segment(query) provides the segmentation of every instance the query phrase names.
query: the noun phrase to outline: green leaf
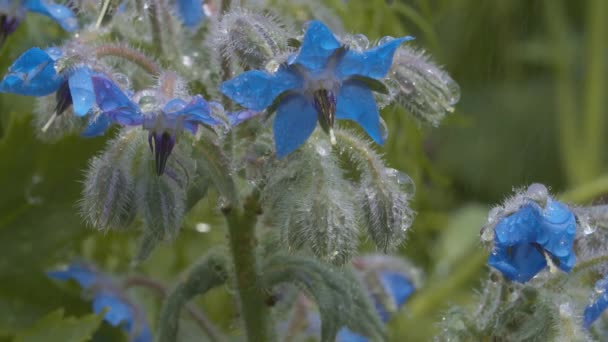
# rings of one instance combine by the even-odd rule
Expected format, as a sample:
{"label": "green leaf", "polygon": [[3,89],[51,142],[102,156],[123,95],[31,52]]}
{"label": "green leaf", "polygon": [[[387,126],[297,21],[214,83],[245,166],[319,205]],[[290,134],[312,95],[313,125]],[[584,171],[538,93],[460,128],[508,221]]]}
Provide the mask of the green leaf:
{"label": "green leaf", "polygon": [[64,309],[58,309],[39,320],[31,327],[18,334],[15,339],[15,342],[36,342],[40,341],[51,342],[73,342],[88,341],[100,325],[102,321],[103,317],[95,314],[86,315],[78,318],[74,317],[64,317]]}
{"label": "green leaf", "polygon": [[354,331],[370,338],[374,341],[385,340],[384,327],[375,311],[354,275],[343,269],[342,270],[313,258],[294,255],[284,255],[278,254],[268,259],[262,269],[264,270],[263,279],[267,286],[271,287],[284,283],[292,283],[301,288],[305,294],[315,301],[319,308],[322,323],[321,336],[321,341],[334,341],[338,332],[342,327],[347,326]]}
{"label": "green leaf", "polygon": [[[14,114],[10,128],[0,142],[0,157],[2,164],[0,171],[0,188],[2,192],[0,199],[0,249],[3,253],[0,262],[0,331],[9,333],[29,325],[67,300],[45,277],[45,271],[59,261],[68,261],[74,256],[79,243],[92,233],[82,222],[75,204],[80,197],[82,171],[87,165],[87,160],[102,144],[103,140],[69,137],[53,145],[43,144],[36,140],[29,121],[21,114]],[[78,303],[75,298],[71,298],[71,303]]]}

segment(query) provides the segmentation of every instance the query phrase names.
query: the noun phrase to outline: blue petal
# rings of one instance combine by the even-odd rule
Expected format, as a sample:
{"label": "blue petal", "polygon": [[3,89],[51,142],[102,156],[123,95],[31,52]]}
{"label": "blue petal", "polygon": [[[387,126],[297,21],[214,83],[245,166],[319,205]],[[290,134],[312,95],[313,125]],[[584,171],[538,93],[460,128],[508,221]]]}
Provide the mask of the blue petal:
{"label": "blue petal", "polygon": [[336,342],[368,342],[368,339],[361,335],[357,334],[345,327],[339,331],[337,336],[336,338]]}
{"label": "blue petal", "polygon": [[220,91],[225,95],[242,106],[249,109],[260,111],[266,108],[272,104],[276,97],[288,90],[299,88],[303,85],[303,81],[302,77],[287,67],[281,67],[273,74],[268,73],[256,70],[243,73],[232,79],[221,84]]}
{"label": "blue petal", "polygon": [[289,63],[291,64],[298,63],[313,73],[318,72],[324,69],[330,57],[341,45],[329,28],[319,21],[311,21],[304,36],[301,48],[297,56]]}
{"label": "blue petal", "polygon": [[120,89],[120,88],[107,78],[98,76],[91,76],[97,104],[103,113],[115,121],[122,125],[140,125],[143,121],[143,116],[138,105],[132,102]]}
{"label": "blue petal", "polygon": [[384,44],[369,50],[361,52],[353,50],[348,50],[340,60],[336,68],[336,74],[339,79],[344,79],[350,76],[357,75],[378,79],[383,78],[388,72],[392,64],[394,54],[399,45],[406,41],[413,39],[413,37],[406,37],[394,39]]}
{"label": "blue petal", "polygon": [[202,0],[178,0],[177,3],[178,13],[184,25],[187,27],[193,28],[199,25],[202,21],[204,17],[204,13],[202,7]]}
{"label": "blue petal", "polygon": [[273,129],[277,155],[277,158],[281,158],[287,155],[296,149],[305,142],[314,130],[317,124],[317,112],[312,103],[303,94],[290,94],[283,99],[278,106]]}
{"label": "blue petal", "polygon": [[112,124],[112,120],[107,116],[102,114],[95,117],[91,117],[87,126],[80,136],[87,137],[93,137],[103,135]]}
{"label": "blue petal", "polygon": [[574,215],[570,209],[565,205],[557,201],[550,199],[543,213],[542,220],[542,234],[547,239],[542,241],[536,241],[542,244],[543,248],[549,252],[553,257],[557,258],[559,262],[557,266],[564,271],[569,272],[574,265],[576,260],[573,249],[573,245],[576,228],[576,220]]}
{"label": "blue petal", "polygon": [[82,288],[89,288],[95,284],[98,280],[99,274],[93,269],[84,265],[78,264],[70,264],[66,270],[62,270],[47,272],[47,276],[53,279],[60,280],[73,280],[77,281]]}
{"label": "blue petal", "polygon": [[413,293],[415,290],[415,288],[411,281],[402,273],[387,271],[381,271],[379,277],[380,275],[380,280],[387,293],[390,294],[397,308],[400,308],[405,302]]}
{"label": "blue petal", "polygon": [[384,144],[384,139],[382,136],[379,112],[372,93],[364,83],[355,80],[345,81],[338,94],[336,109],[336,118],[352,120],[358,123],[375,142],[379,144]]}
{"label": "blue petal", "polygon": [[588,329],[592,323],[596,321],[608,307],[608,292],[606,292],[607,288],[608,277],[596,281],[595,288],[598,289],[603,289],[604,291],[596,300],[585,308],[583,318],[583,323],[584,327]]}
{"label": "blue petal", "polygon": [[502,246],[510,246],[521,243],[525,243],[538,242],[538,238],[541,231],[541,221],[539,209],[536,204],[526,204],[514,213],[501,219],[495,226],[495,244]]}
{"label": "blue petal", "polygon": [[501,272],[504,276],[513,281],[524,283],[528,281],[547,266],[545,257],[538,249],[538,245],[527,243],[524,243],[512,246],[504,246],[496,247],[490,255],[488,259],[488,264]]}
{"label": "blue petal", "polygon": [[[213,126],[218,125],[222,123],[218,119],[211,116],[211,110],[208,104],[200,95],[195,95],[189,104],[185,104],[184,100],[177,99],[170,101],[164,108],[166,114],[174,116],[179,116],[181,115],[186,116],[186,120],[191,121],[191,123],[198,123]],[[166,112],[171,109],[171,107],[178,109],[172,112]],[[180,106],[182,102],[185,106]],[[183,107],[180,109],[176,108]]]}
{"label": "blue petal", "polygon": [[9,68],[9,72],[4,78],[0,84],[0,92],[5,92],[31,96],[44,96],[56,92],[63,80],[55,71],[54,62],[54,57],[39,48],[31,48],[21,55]]}
{"label": "blue petal", "polygon": [[134,320],[132,307],[121,298],[115,294],[108,292],[100,292],[93,298],[93,311],[99,315],[103,310],[107,308],[107,310],[104,316],[104,320],[113,326],[118,326],[124,323],[128,327],[132,326]]}
{"label": "blue petal", "polygon": [[74,114],[81,117],[87,114],[95,102],[95,95],[91,78],[93,72],[88,68],[84,67],[76,70],[69,76],[68,81],[71,98],[72,96],[73,110]]}
{"label": "blue petal", "polygon": [[50,0],[25,0],[24,5],[29,11],[39,13],[49,17],[56,21],[65,30],[69,32],[75,31],[78,27],[78,23],[75,15],[68,7],[58,4],[50,3]]}
{"label": "blue petal", "polygon": [[241,110],[243,111],[232,112],[227,114],[230,126],[235,126],[260,114],[262,112],[250,110]]}

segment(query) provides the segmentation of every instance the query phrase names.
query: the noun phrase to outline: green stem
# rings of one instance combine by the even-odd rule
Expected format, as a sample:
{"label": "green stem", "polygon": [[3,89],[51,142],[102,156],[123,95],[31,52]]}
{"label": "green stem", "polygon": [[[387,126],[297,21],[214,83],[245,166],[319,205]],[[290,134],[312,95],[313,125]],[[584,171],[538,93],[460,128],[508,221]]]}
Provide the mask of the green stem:
{"label": "green stem", "polygon": [[454,290],[469,282],[473,277],[477,276],[480,268],[485,264],[487,256],[487,252],[483,250],[479,250],[472,255],[467,256],[467,260],[459,268],[458,272],[454,273],[448,278],[444,280],[431,281],[427,282],[434,285],[424,290],[424,292],[417,296],[414,296],[407,304],[408,310],[403,310],[413,317],[422,317],[444,306],[449,302]]}
{"label": "green stem", "polygon": [[578,133],[580,129],[577,119],[576,90],[574,86],[575,82],[573,76],[573,58],[568,40],[567,21],[562,1],[544,0],[545,18],[548,31],[553,41],[555,61],[555,72],[557,81],[555,99],[556,97],[556,108],[558,115],[561,156],[563,165],[569,184],[577,184],[587,179],[585,167],[580,152],[581,145]]}
{"label": "green stem", "polygon": [[[186,304],[185,308],[191,317],[207,335],[212,342],[222,342],[227,341],[227,338],[223,336],[214,324],[200,311],[192,304]],[[164,298],[168,297],[168,290],[161,282],[141,275],[132,275],[127,278],[123,284],[124,288],[141,287],[149,289],[158,295],[159,297]]]}
{"label": "green stem", "polygon": [[96,48],[95,51],[96,57],[101,58],[109,56],[121,58],[137,65],[152,75],[158,75],[161,73],[161,69],[156,62],[141,52],[125,45],[115,44],[105,44]]}
{"label": "green stem", "polygon": [[247,197],[242,210],[238,208],[227,208],[223,210],[228,226],[230,248],[232,253],[236,278],[236,284],[239,296],[241,313],[244,320],[247,338],[248,342],[269,341],[268,326],[268,310],[264,300],[264,295],[259,276],[259,271],[255,252],[256,244],[255,228],[259,211],[259,206],[256,199],[252,197]]}
{"label": "green stem", "polygon": [[[227,276],[227,272],[225,266],[225,259],[219,254],[210,254],[197,264],[183,276],[166,298],[161,309],[157,337],[157,342],[168,342],[177,341],[179,320],[182,308],[194,297],[205,293],[209,290],[226,282]],[[203,327],[213,341],[221,341],[225,340],[218,330],[206,320]],[[194,319],[201,319],[201,315],[197,315]]]}
{"label": "green stem", "polygon": [[564,193],[559,196],[562,200],[569,202],[574,202],[579,204],[591,201],[595,199],[600,196],[608,193],[608,175],[604,175],[590,182],[582,184]]}
{"label": "green stem", "polygon": [[606,16],[608,9],[608,2],[604,0],[587,0],[586,57],[585,64],[587,68],[586,74],[585,103],[585,128],[586,146],[584,155],[588,158],[585,168],[588,169],[591,176],[596,176],[601,169],[604,130],[605,126],[605,121],[603,108],[604,96],[606,89],[606,80],[605,76],[607,60],[606,55],[607,44],[606,43]]}

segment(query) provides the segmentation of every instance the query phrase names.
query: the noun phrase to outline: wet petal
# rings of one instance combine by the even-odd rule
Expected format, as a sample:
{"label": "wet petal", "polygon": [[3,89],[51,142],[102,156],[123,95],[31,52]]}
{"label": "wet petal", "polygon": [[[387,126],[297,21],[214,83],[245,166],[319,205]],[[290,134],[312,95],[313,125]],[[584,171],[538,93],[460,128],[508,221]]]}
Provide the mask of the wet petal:
{"label": "wet petal", "polygon": [[371,91],[362,82],[354,80],[350,80],[345,82],[339,92],[337,101],[336,118],[352,120],[358,123],[375,142],[382,145],[384,142],[380,121],[379,112]]}
{"label": "wet petal", "polygon": [[93,106],[95,102],[95,95],[91,78],[93,72],[88,68],[79,68],[69,76],[68,81],[71,98],[72,96],[73,112],[78,116],[85,116]]}
{"label": "wet petal", "polygon": [[[186,116],[186,120],[193,123],[197,123],[204,124],[212,126],[218,125],[222,123],[216,118],[211,115],[211,110],[208,103],[199,95],[193,97],[190,103],[186,104],[180,109],[176,111],[172,112],[165,112],[169,115],[179,116],[180,115]],[[173,106],[177,107],[175,100],[170,102],[165,106],[165,110],[169,109]]]}
{"label": "wet petal", "polygon": [[140,125],[143,121],[143,116],[138,106],[134,103],[111,81],[105,77],[97,76],[91,76],[97,104],[103,113],[115,121],[122,125]]}
{"label": "wet petal", "polygon": [[241,111],[240,111],[229,113],[227,115],[229,121],[229,125],[231,126],[235,126],[260,114],[262,112],[250,110],[243,110]]}
{"label": "wet petal", "polygon": [[107,116],[102,114],[94,118],[92,117],[84,131],[81,134],[81,136],[86,137],[93,137],[103,135],[112,124],[112,120]]}
{"label": "wet petal", "polygon": [[39,13],[49,17],[56,21],[63,29],[69,32],[75,31],[78,27],[77,19],[75,15],[68,7],[53,3],[49,0],[25,0],[24,5],[29,11]]}
{"label": "wet petal", "polygon": [[394,54],[399,45],[406,41],[414,39],[412,37],[406,37],[394,39],[382,45],[376,47],[372,49],[361,52],[354,50],[348,50],[340,60],[336,68],[336,73],[337,77],[344,79],[350,76],[357,75],[376,79],[383,78],[388,72],[392,64]]}
{"label": "wet petal", "polygon": [[243,73],[232,79],[221,84],[220,91],[225,95],[242,106],[246,108],[259,111],[264,109],[271,105],[277,96],[288,90],[298,88],[303,85],[303,79],[289,68],[285,67],[281,67],[273,74],[256,70]]}
{"label": "wet petal", "polygon": [[311,21],[304,36],[304,38],[299,53],[289,64],[300,64],[312,72],[319,71],[325,68],[328,60],[335,50],[341,47],[341,45],[329,28],[319,21]]}
{"label": "wet petal", "polygon": [[57,74],[54,67],[54,58],[46,52],[38,48],[31,48],[21,55],[9,68],[9,72],[4,78],[0,84],[0,92],[4,92],[30,96],[43,96],[48,95],[56,91],[64,80]]}
{"label": "wet petal", "polygon": [[177,0],[177,7],[179,16],[186,27],[193,28],[197,26],[202,22],[204,18],[204,14],[201,0]]}
{"label": "wet petal", "polygon": [[546,242],[542,244],[543,248],[556,258],[559,262],[557,266],[564,271],[569,272],[574,265],[576,260],[573,249],[573,245],[576,229],[576,219],[570,208],[560,202],[550,199],[543,213],[542,220],[542,229],[540,234],[546,236]]}
{"label": "wet petal", "polygon": [[538,245],[528,243],[524,243],[513,246],[503,246],[495,247],[495,250],[489,255],[488,264],[501,272],[504,276],[513,281],[524,283],[528,281],[547,266],[545,257],[540,251]]}
{"label": "wet petal", "polygon": [[312,103],[304,95],[298,94],[290,94],[282,100],[278,106],[273,128],[277,155],[277,159],[284,157],[296,149],[305,142],[314,130],[317,124],[317,113]]}

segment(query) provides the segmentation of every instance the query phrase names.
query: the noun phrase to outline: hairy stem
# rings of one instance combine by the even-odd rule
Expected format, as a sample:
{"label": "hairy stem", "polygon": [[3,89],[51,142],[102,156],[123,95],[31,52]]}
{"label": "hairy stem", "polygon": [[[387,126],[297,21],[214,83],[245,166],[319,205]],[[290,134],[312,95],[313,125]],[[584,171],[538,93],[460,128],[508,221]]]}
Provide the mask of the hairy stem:
{"label": "hairy stem", "polygon": [[[227,271],[225,267],[225,261],[221,254],[210,254],[192,268],[183,276],[181,276],[179,281],[167,296],[164,302],[161,310],[157,336],[157,341],[162,342],[176,341],[178,334],[179,319],[182,308],[193,298],[198,295],[206,293],[209,290],[224,283],[227,279]],[[205,328],[208,334],[216,341],[225,340],[216,329],[208,329],[213,326],[206,323]],[[200,315],[196,316],[200,319]]]}
{"label": "hairy stem", "polygon": [[[211,321],[206,317],[204,313],[199,310],[192,304],[186,304],[185,308],[190,316],[208,336],[211,341],[216,342],[225,342],[227,339]],[[136,287],[143,287],[152,290],[158,297],[165,299],[169,294],[169,292],[165,285],[158,281],[142,275],[132,275],[125,279],[123,285],[125,288]]]}
{"label": "hairy stem", "polygon": [[107,56],[118,57],[133,63],[137,65],[152,75],[158,75],[161,73],[161,69],[156,62],[141,52],[125,45],[111,44],[105,44],[96,48],[95,53],[98,58],[107,57]]}
{"label": "hairy stem", "polygon": [[259,270],[255,252],[256,244],[255,227],[259,210],[259,206],[256,199],[251,196],[245,199],[243,208],[227,208],[223,210],[228,226],[229,243],[233,258],[236,283],[242,316],[245,326],[248,342],[269,341],[268,324],[268,310],[264,300],[264,295],[259,275]]}

